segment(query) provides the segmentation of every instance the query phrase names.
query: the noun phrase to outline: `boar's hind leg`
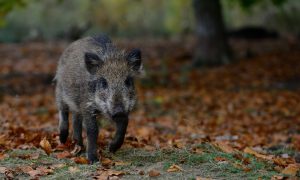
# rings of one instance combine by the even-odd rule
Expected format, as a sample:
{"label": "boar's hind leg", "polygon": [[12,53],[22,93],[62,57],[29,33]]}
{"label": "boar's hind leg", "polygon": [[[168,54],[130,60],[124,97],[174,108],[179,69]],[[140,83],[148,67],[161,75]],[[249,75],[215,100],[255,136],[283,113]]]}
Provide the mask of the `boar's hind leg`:
{"label": "boar's hind leg", "polygon": [[82,115],[78,113],[76,113],[74,112],[72,116],[73,132],[73,139],[76,143],[77,145],[82,146],[83,146],[82,133]]}
{"label": "boar's hind leg", "polygon": [[97,143],[98,135],[99,131],[95,115],[89,113],[85,113],[84,116],[84,121],[86,129],[87,137],[87,153],[88,159],[90,162],[91,163],[98,161],[97,154]]}
{"label": "boar's hind leg", "polygon": [[125,135],[127,128],[128,122],[128,118],[127,116],[125,117],[119,117],[116,119],[113,120],[116,122],[116,133],[114,138],[110,144],[109,149],[110,152],[114,152],[118,150],[122,145],[124,141]]}
{"label": "boar's hind leg", "polygon": [[68,108],[63,108],[59,110],[59,132],[60,130],[59,138],[61,143],[65,143],[67,140],[68,135],[69,123],[68,119],[69,113]]}

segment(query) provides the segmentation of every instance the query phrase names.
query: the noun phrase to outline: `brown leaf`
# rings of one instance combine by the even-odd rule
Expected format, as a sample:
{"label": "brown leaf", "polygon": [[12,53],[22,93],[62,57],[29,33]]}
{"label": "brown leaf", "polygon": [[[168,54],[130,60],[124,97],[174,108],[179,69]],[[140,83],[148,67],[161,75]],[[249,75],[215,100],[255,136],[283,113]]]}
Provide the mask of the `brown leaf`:
{"label": "brown leaf", "polygon": [[215,161],[220,161],[218,162],[223,161],[227,161],[227,159],[223,157],[215,157],[215,159],[214,157]]}
{"label": "brown leaf", "polygon": [[56,169],[57,168],[61,168],[66,166],[66,164],[55,164],[51,166],[52,168]]}
{"label": "brown leaf", "polygon": [[0,145],[5,145],[7,141],[6,136],[7,135],[3,134],[1,135],[0,136]]}
{"label": "brown leaf", "polygon": [[282,180],[286,179],[286,177],[278,175],[275,175],[271,177],[271,180]]}
{"label": "brown leaf", "polygon": [[63,151],[68,149],[69,147],[65,144],[58,144],[55,149],[55,151]]}
{"label": "brown leaf", "polygon": [[155,177],[160,176],[161,173],[158,171],[154,169],[152,171],[151,169],[148,173],[150,177]]}
{"label": "brown leaf", "polygon": [[14,171],[12,171],[12,170],[5,167],[0,167],[0,173],[5,175],[8,179],[13,179],[14,177]]}
{"label": "brown leaf", "polygon": [[87,160],[85,157],[76,157],[72,159],[74,160],[73,161],[78,164],[89,164],[88,158]]}
{"label": "brown leaf", "polygon": [[0,173],[3,174],[10,169],[7,169],[9,168],[4,167],[0,167]]}
{"label": "brown leaf", "polygon": [[96,175],[92,177],[96,178],[94,179],[103,180],[112,179],[116,179],[120,176],[124,175],[126,173],[122,171],[118,171],[109,169],[107,169],[102,168],[98,170]]}
{"label": "brown leaf", "polygon": [[31,166],[19,166],[21,167],[17,167],[24,173],[27,173],[28,175],[28,172],[34,170]]}
{"label": "brown leaf", "polygon": [[300,169],[300,165],[298,164],[290,164],[284,169],[283,170],[281,173],[288,175],[295,176],[299,170]]}
{"label": "brown leaf", "polygon": [[113,163],[113,165],[118,166],[123,166],[130,165],[130,163],[129,162],[117,161]]}
{"label": "brown leaf", "polygon": [[192,151],[192,153],[199,154],[203,154],[204,153],[203,149],[199,148],[193,148]]}
{"label": "brown leaf", "polygon": [[250,159],[245,157],[241,154],[239,153],[235,153],[234,156],[235,158],[241,161],[243,161],[241,162],[245,165],[247,165],[251,163]]}
{"label": "brown leaf", "polygon": [[52,152],[52,148],[50,143],[49,142],[46,138],[45,136],[40,142],[40,145],[41,147],[46,153],[48,155]]}
{"label": "brown leaf", "polygon": [[30,154],[30,158],[31,160],[35,160],[39,158],[40,154],[38,153],[32,153],[34,154]]}
{"label": "brown leaf", "polygon": [[101,164],[104,166],[108,166],[112,165],[112,160],[111,160],[107,158],[102,157],[101,160]]}
{"label": "brown leaf", "polygon": [[174,172],[183,171],[183,169],[179,166],[175,164],[171,165],[168,169],[167,172]]}
{"label": "brown leaf", "polygon": [[32,177],[42,176],[47,175],[53,173],[53,170],[51,169],[49,169],[45,167],[38,167],[34,170],[31,170],[27,172],[26,173],[30,175]]}
{"label": "brown leaf", "polygon": [[246,147],[244,150],[245,153],[253,155],[258,158],[264,159],[267,160],[272,160],[273,156],[271,155],[264,155],[259,153],[255,151],[251,148],[250,147]]}
{"label": "brown leaf", "polygon": [[145,175],[145,172],[142,170],[141,170],[137,173],[140,175]]}
{"label": "brown leaf", "polygon": [[68,158],[72,157],[72,154],[68,151],[64,151],[60,153],[56,153],[55,156],[59,159]]}
{"label": "brown leaf", "polygon": [[274,163],[277,165],[286,167],[288,165],[285,159],[278,157],[277,157],[273,159]]}
{"label": "brown leaf", "polygon": [[223,151],[223,152],[228,153],[234,153],[235,151],[232,147],[223,142],[219,141],[221,142],[214,142],[213,145],[217,147]]}
{"label": "brown leaf", "polygon": [[80,170],[76,167],[71,167],[73,166],[69,167],[68,169],[71,173],[78,172]]}
{"label": "brown leaf", "polygon": [[109,177],[110,176],[118,176],[125,175],[125,172],[123,171],[112,170],[108,170]]}
{"label": "brown leaf", "polygon": [[1,153],[0,156],[0,161],[6,159],[4,158],[10,157],[6,154]]}

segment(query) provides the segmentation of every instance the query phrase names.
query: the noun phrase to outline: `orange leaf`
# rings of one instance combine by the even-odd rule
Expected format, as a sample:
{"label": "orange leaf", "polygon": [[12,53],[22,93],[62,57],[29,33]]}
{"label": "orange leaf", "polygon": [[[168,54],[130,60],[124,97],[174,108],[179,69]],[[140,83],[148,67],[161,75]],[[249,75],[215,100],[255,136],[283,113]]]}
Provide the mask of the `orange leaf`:
{"label": "orange leaf", "polygon": [[227,159],[223,157],[215,157],[215,159],[214,157],[215,161],[220,161],[218,162],[222,161],[226,161]]}
{"label": "orange leaf", "polygon": [[246,147],[244,150],[245,153],[253,155],[258,158],[264,159],[267,160],[272,160],[273,156],[269,155],[269,156],[261,154],[253,150],[252,148]]}
{"label": "orange leaf", "polygon": [[152,169],[154,170],[150,170],[148,174],[149,174],[150,177],[153,177],[160,176],[160,172],[156,170]]}
{"label": "orange leaf", "polygon": [[111,160],[107,158],[102,157],[101,160],[101,164],[104,166],[110,166],[112,164],[112,160]]}
{"label": "orange leaf", "polygon": [[213,145],[217,147],[223,151],[223,152],[228,153],[234,153],[235,151],[232,147],[223,142],[214,142]]}
{"label": "orange leaf", "polygon": [[183,169],[179,166],[174,164],[172,165],[171,165],[167,171],[168,172],[174,172],[183,171]]}
{"label": "orange leaf", "polygon": [[72,157],[72,154],[68,151],[64,151],[60,153],[57,153],[55,154],[58,159],[68,158]]}
{"label": "orange leaf", "polygon": [[76,157],[72,159],[74,160],[74,162],[78,164],[89,164],[88,158],[87,160],[85,157]]}
{"label": "orange leaf", "polygon": [[50,143],[49,142],[46,138],[45,136],[40,142],[40,145],[41,147],[46,153],[48,155],[52,152],[52,148]]}
{"label": "orange leaf", "polygon": [[300,166],[297,164],[289,164],[282,172],[283,174],[295,176],[299,170],[300,168]]}
{"label": "orange leaf", "polygon": [[129,162],[117,161],[113,163],[115,166],[123,166],[131,164]]}

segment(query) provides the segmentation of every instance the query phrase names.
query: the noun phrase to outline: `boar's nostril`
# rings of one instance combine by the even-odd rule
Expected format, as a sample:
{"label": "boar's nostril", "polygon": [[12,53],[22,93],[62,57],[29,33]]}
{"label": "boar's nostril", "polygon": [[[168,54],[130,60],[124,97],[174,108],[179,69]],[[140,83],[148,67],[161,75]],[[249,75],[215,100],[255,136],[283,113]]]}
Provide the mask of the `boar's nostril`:
{"label": "boar's nostril", "polygon": [[116,105],[113,110],[113,119],[115,117],[126,116],[126,111],[125,113],[124,106],[122,105]]}

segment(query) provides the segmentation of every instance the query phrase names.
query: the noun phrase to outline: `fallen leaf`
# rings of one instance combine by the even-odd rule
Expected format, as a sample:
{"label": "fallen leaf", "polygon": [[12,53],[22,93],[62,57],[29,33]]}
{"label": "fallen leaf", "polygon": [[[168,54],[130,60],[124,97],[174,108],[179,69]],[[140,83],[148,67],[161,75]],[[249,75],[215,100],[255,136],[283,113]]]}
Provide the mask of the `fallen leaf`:
{"label": "fallen leaf", "polygon": [[245,165],[247,165],[251,163],[250,159],[245,157],[241,154],[239,153],[235,153],[234,155],[234,159],[235,158],[239,160]]}
{"label": "fallen leaf", "polygon": [[271,180],[282,180],[286,178],[286,177],[278,175],[275,175],[271,177]]}
{"label": "fallen leaf", "polygon": [[123,171],[112,170],[108,170],[109,177],[110,176],[118,176],[125,175],[125,172]]}
{"label": "fallen leaf", "polygon": [[300,165],[298,164],[290,164],[284,169],[283,170],[281,173],[288,175],[295,176],[299,170],[300,169]]}
{"label": "fallen leaf", "polygon": [[10,169],[7,169],[9,168],[4,167],[0,167],[0,173],[3,174]]}
{"label": "fallen leaf", "polygon": [[227,159],[223,157],[215,157],[215,159],[214,157],[215,161],[220,161],[218,162],[222,161],[226,161]]}
{"label": "fallen leaf", "polygon": [[[34,169],[31,170],[26,172],[28,174],[32,177],[42,176],[50,174],[54,173],[53,172],[53,170],[46,167],[42,167],[44,166],[40,167],[37,167],[34,171]],[[27,169],[29,170],[29,168]]]}
{"label": "fallen leaf", "polygon": [[46,138],[45,136],[40,142],[40,145],[41,147],[46,153],[48,155],[52,152],[52,148],[50,143],[49,142]]}
{"label": "fallen leaf", "polygon": [[7,135],[3,134],[1,135],[0,136],[0,145],[5,145],[7,141],[6,136]]}
{"label": "fallen leaf", "polygon": [[155,177],[160,176],[161,173],[159,171],[152,169],[154,170],[150,170],[148,173],[150,177]]}
{"label": "fallen leaf", "polygon": [[67,169],[72,173],[78,172],[80,170],[76,167],[72,167],[72,166]]}
{"label": "fallen leaf", "polygon": [[121,176],[126,174],[125,173],[124,171],[119,171],[108,169],[100,168],[102,169],[98,169],[96,175],[93,176],[93,178],[100,180],[114,179],[118,179],[120,175]]}
{"label": "fallen leaf", "polygon": [[88,158],[87,160],[85,157],[76,157],[72,159],[74,160],[73,161],[78,164],[89,164]]}
{"label": "fallen leaf", "polygon": [[8,157],[8,155],[6,154],[1,153],[0,156],[0,161]]}
{"label": "fallen leaf", "polygon": [[172,165],[168,168],[167,172],[174,172],[183,171],[183,169],[179,166],[174,164]]}
{"label": "fallen leaf", "polygon": [[51,166],[52,168],[56,169],[57,168],[61,168],[66,166],[66,164],[55,164]]}
{"label": "fallen leaf", "polygon": [[223,142],[219,141],[221,142],[216,142],[212,143],[212,144],[222,150],[223,152],[228,153],[234,153],[235,151],[232,147]]}
{"label": "fallen leaf", "polygon": [[30,166],[19,166],[18,168],[24,173],[28,173],[30,171],[35,170]]}
{"label": "fallen leaf", "polygon": [[118,166],[123,166],[130,165],[130,163],[129,162],[117,161],[113,163],[113,165]]}
{"label": "fallen leaf", "polygon": [[0,167],[0,173],[5,175],[7,177],[4,179],[13,179],[14,177],[14,171],[5,167]]}
{"label": "fallen leaf", "polygon": [[108,166],[112,165],[112,160],[111,160],[107,158],[102,157],[101,160],[101,164],[104,166]]}
{"label": "fallen leaf", "polygon": [[141,170],[137,173],[140,175],[145,175],[145,172],[142,170]]}
{"label": "fallen leaf", "polygon": [[193,148],[192,151],[192,153],[199,154],[203,154],[205,152],[200,148]]}
{"label": "fallen leaf", "polygon": [[273,159],[273,162],[277,165],[286,167],[288,165],[285,159],[277,157]]}
{"label": "fallen leaf", "polygon": [[272,160],[273,156],[271,155],[264,155],[259,153],[255,151],[251,148],[250,147],[246,147],[244,150],[245,153],[253,155],[258,158],[264,159],[267,160]]}
{"label": "fallen leaf", "polygon": [[40,154],[38,153],[32,153],[34,154],[30,154],[30,158],[31,160],[35,160],[39,158]]}
{"label": "fallen leaf", "polygon": [[68,149],[69,147],[65,144],[58,144],[55,149],[55,151],[63,151]]}
{"label": "fallen leaf", "polygon": [[64,152],[57,153],[55,154],[56,158],[61,159],[65,158],[69,158],[73,156],[72,155],[69,151],[62,151]]}
{"label": "fallen leaf", "polygon": [[284,169],[280,166],[275,166],[274,169],[275,170],[278,172],[280,172]]}

